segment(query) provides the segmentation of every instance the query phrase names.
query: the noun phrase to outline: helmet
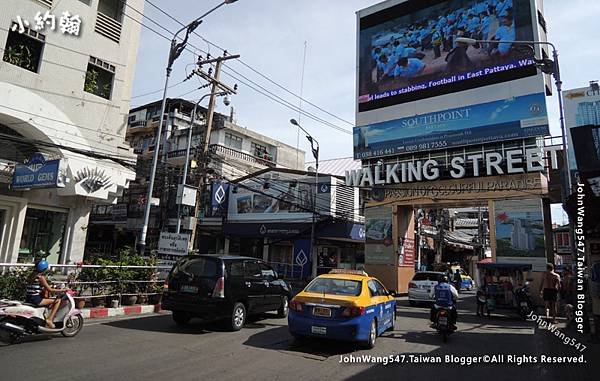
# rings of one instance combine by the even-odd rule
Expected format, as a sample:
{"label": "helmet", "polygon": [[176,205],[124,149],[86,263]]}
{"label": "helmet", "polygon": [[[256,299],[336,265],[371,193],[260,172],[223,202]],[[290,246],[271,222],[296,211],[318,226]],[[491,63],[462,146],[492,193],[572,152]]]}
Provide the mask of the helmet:
{"label": "helmet", "polygon": [[42,258],[35,266],[35,267],[38,272],[42,272],[48,269],[49,267],[49,265],[47,261],[43,259]]}
{"label": "helmet", "polygon": [[440,282],[441,283],[447,283],[448,281],[448,276],[445,275],[441,277]]}

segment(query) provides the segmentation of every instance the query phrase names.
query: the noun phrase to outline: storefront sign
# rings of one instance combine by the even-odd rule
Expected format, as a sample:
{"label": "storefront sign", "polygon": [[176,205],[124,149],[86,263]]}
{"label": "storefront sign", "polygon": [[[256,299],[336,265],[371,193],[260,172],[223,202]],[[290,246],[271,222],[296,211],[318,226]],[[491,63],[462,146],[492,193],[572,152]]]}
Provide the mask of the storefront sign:
{"label": "storefront sign", "polygon": [[159,254],[175,255],[179,255],[183,256],[188,254],[188,243],[190,238],[188,234],[180,234],[161,232],[159,241],[158,250]]}
{"label": "storefront sign", "polygon": [[468,179],[439,181],[434,184],[415,183],[402,185],[397,187],[374,188],[371,197],[375,202],[388,203],[392,201],[399,203],[413,203],[419,200],[425,201],[446,202],[463,201],[469,199],[493,199],[519,197],[535,195],[543,195],[547,193],[547,179],[539,173],[518,175],[500,176],[485,178],[472,178]]}
{"label": "storefront sign", "polygon": [[415,240],[410,238],[406,238],[402,240],[402,244],[399,248],[398,261],[398,267],[414,267],[415,261]]}
{"label": "storefront sign", "polygon": [[43,155],[39,153],[37,153],[32,156],[30,160],[24,164],[20,164],[16,165],[12,181],[11,189],[22,189],[41,188],[64,187],[60,178],[59,175],[60,160],[56,160],[46,161]]}
{"label": "storefront sign", "polygon": [[540,172],[545,171],[544,162],[547,154],[548,166],[554,169],[558,169],[557,151],[562,149],[558,147],[548,147],[543,151],[536,148],[526,149],[524,153],[522,149],[508,150],[502,153],[495,152],[471,154],[466,156],[458,155],[448,159],[448,163],[441,163],[434,159],[398,163],[385,165],[381,164],[371,167],[358,169],[345,172],[346,186],[362,187],[383,186],[385,185],[440,180],[442,176],[442,170],[448,171],[449,177],[454,179]]}

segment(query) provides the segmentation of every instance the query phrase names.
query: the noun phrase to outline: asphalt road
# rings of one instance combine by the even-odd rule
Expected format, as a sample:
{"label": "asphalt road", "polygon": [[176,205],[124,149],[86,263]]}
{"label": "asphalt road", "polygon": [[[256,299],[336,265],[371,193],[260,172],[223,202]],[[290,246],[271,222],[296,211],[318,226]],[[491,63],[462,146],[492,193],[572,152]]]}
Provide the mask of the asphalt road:
{"label": "asphalt road", "polygon": [[[396,330],[382,335],[373,350],[357,349],[354,345],[320,340],[296,342],[288,333],[286,320],[267,315],[264,319],[255,319],[239,332],[226,332],[216,324],[203,325],[200,321],[192,321],[188,327],[177,328],[169,315],[155,315],[131,319],[89,320],[80,334],[74,338],[55,337],[30,339],[18,345],[0,347],[0,380],[32,379],[57,380],[138,380],[161,379],[194,380],[375,380],[431,380],[455,376],[471,378],[477,380],[560,380],[597,378],[600,360],[597,347],[584,352],[587,360],[595,357],[596,365],[591,361],[583,365],[547,364],[514,364],[476,365],[409,363],[409,355],[439,356],[445,362],[445,355],[465,356],[495,354],[534,355],[550,354],[575,355],[579,354],[546,331],[536,329],[534,322],[524,322],[508,316],[496,316],[489,320],[475,317],[472,294],[461,294],[459,317],[459,331],[444,344],[441,339],[428,325],[428,307],[410,307],[406,300],[399,301]],[[374,364],[340,363],[341,356],[371,355],[376,356],[403,355],[405,363],[388,365]]]}

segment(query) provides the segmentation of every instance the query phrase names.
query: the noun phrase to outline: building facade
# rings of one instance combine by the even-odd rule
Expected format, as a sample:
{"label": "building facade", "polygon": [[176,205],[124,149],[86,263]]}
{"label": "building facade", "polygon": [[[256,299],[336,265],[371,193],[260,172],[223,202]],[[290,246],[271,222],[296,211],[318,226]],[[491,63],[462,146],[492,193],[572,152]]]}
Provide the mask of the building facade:
{"label": "building facade", "polygon": [[143,12],[144,0],[53,0],[4,0],[0,6],[0,47],[3,51],[0,66],[0,184],[0,262],[22,262],[45,256],[52,263],[76,262],[82,260],[87,233],[91,203],[113,203],[134,177],[135,157],[125,137],[140,30],[141,14],[125,16],[125,6]]}
{"label": "building facade", "polygon": [[[210,206],[210,184],[204,188],[198,215],[194,217],[195,207],[189,206],[177,207],[177,187],[181,183],[185,162],[189,131],[194,103],[183,99],[167,99],[166,128],[159,144],[161,163],[158,167],[153,196],[160,199],[160,205],[151,209],[147,243],[147,250],[156,249],[160,231],[176,231],[178,213],[182,214],[182,233],[189,233],[195,223],[197,228],[195,247],[201,252],[223,252],[225,246],[221,217],[214,216]],[[233,109],[230,116],[215,113],[207,155],[201,153],[205,137],[206,109],[199,106],[192,132],[189,169],[186,184],[196,188],[200,179],[198,165],[203,160],[207,160],[209,179],[230,181],[267,168],[303,168],[305,152],[236,124],[233,118]],[[115,206],[98,205],[94,209],[92,217],[94,233],[88,238],[87,251],[90,255],[111,253],[115,248],[126,245],[134,247],[143,223],[143,213],[146,200],[152,157],[157,144],[155,137],[160,121],[161,102],[157,101],[131,109],[128,119],[127,139],[135,151],[138,160],[136,180]]]}

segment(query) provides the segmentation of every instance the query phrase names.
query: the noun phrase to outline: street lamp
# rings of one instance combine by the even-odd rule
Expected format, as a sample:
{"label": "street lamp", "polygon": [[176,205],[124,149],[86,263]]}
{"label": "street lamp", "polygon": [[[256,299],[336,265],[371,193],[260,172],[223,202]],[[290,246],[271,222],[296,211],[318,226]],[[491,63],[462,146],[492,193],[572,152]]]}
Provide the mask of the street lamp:
{"label": "street lamp", "polygon": [[[157,166],[162,130],[164,122],[164,115],[166,107],[167,94],[168,86],[173,64],[176,60],[186,48],[189,37],[201,23],[202,19],[222,6],[236,2],[238,0],[224,0],[224,1],[187,25],[178,30],[174,35],[171,44],[166,71],[166,76],[163,94],[159,125],[156,137],[156,142],[152,165],[144,214],[144,221],[140,237],[139,244],[140,253],[143,255],[146,247],[146,239],[149,222],[151,207],[151,203]],[[182,42],[177,43],[177,36],[186,29],[186,35]]]}
{"label": "street lamp", "polygon": [[[199,99],[195,104],[191,117],[190,127],[188,131],[187,143],[186,150],[186,156],[183,173],[181,185],[180,184],[182,195],[181,193],[182,198],[183,196],[184,189],[186,185],[188,168],[190,157],[190,153],[193,129],[197,113],[197,109],[199,105],[202,101],[208,97],[213,96],[226,96],[224,103],[229,106],[228,92],[218,92],[216,93],[212,93],[206,94]],[[181,227],[181,199],[178,203],[178,206],[177,217],[178,215],[176,232],[179,235]]]}
{"label": "street lamp", "polygon": [[554,78],[559,100],[561,131],[563,143],[565,178],[563,197],[563,202],[565,202],[572,189],[571,180],[571,176],[569,159],[564,111],[563,106],[562,83],[559,64],[558,51],[555,45],[549,42],[539,41],[524,41],[520,40],[514,41],[484,40],[480,40],[463,37],[457,37],[454,42],[472,46],[481,43],[504,43],[529,46],[534,45],[543,45],[550,46],[553,51],[553,60],[546,58],[538,59],[534,57],[533,61],[539,69],[546,74],[551,74]]}
{"label": "street lamp", "polygon": [[301,129],[306,135],[307,140],[310,142],[312,154],[315,159],[315,191],[314,196],[312,216],[311,237],[312,266],[311,273],[311,278],[316,278],[317,274],[317,262],[318,258],[317,253],[317,248],[315,236],[316,215],[317,211],[318,178],[319,156],[319,144],[295,119],[291,119],[290,122],[293,125]]}

